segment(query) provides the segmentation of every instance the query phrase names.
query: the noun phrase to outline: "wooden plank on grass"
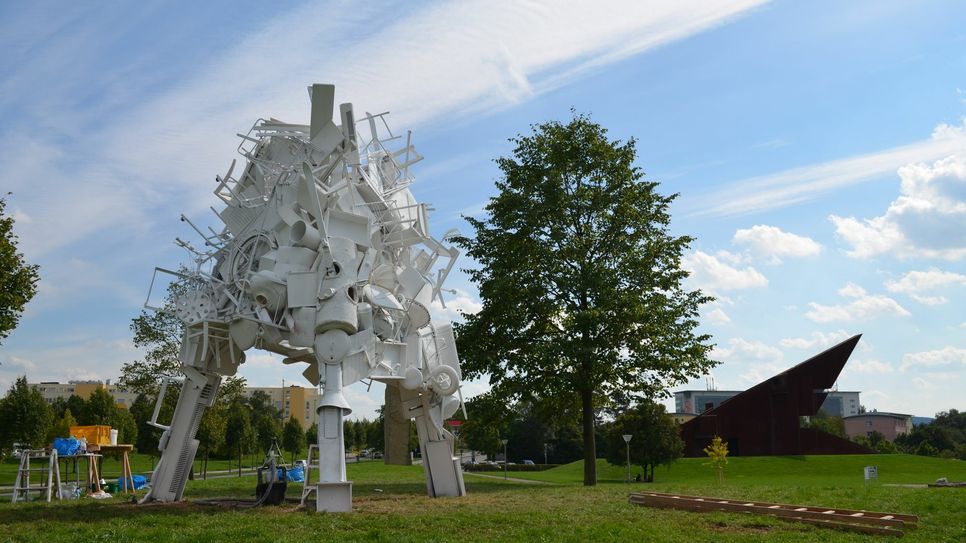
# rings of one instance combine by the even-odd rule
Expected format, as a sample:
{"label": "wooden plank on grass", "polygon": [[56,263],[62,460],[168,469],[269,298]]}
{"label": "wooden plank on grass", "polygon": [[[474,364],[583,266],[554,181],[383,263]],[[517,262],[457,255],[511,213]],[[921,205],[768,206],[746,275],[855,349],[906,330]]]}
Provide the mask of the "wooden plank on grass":
{"label": "wooden plank on grass", "polygon": [[836,508],[767,502],[747,500],[725,500],[721,498],[698,496],[687,496],[683,495],[654,492],[646,492],[645,494],[660,496],[678,496],[686,498],[721,501],[728,501],[732,503],[740,503],[768,507],[787,508],[795,508],[796,510],[825,512],[826,511],[833,511],[837,513],[867,517],[891,518],[900,520],[907,524],[907,527],[915,527],[919,517],[915,515],[897,513],[844,509],[842,508]]}
{"label": "wooden plank on grass", "polygon": [[630,503],[647,506],[677,509],[702,512],[707,511],[742,512],[774,516],[786,520],[806,523],[835,529],[902,537],[904,527],[913,527],[915,524],[908,524],[891,513],[872,513],[856,511],[783,504],[769,504],[765,502],[751,502],[744,500],[726,500],[718,498],[650,493],[631,494],[629,498]]}

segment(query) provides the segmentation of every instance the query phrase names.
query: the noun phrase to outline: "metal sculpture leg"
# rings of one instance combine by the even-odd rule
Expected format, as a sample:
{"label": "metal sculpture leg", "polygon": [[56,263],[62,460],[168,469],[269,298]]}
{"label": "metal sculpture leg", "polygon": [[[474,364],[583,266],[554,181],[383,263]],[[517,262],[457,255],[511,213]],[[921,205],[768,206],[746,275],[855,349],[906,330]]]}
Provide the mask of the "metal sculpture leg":
{"label": "metal sculpture leg", "polygon": [[316,495],[316,511],[321,512],[350,512],[352,507],[352,484],[346,477],[343,418],[350,410],[342,392],[342,367],[339,362],[324,364],[325,382],[318,412],[319,480]]}
{"label": "metal sculpture leg", "polygon": [[414,418],[423,458],[423,465],[428,495],[432,497],[452,496],[457,497],[466,495],[460,459],[454,455],[455,437],[443,428],[443,403],[430,404],[431,393],[429,390],[418,391],[414,390],[407,390],[403,387],[401,391],[404,403],[410,416]]}
{"label": "metal sculpture leg", "polygon": [[152,475],[150,491],[141,501],[179,501],[182,497],[199,443],[195,436],[205,410],[213,404],[222,379],[222,375],[202,372],[190,367],[184,367],[186,378],[170,426],[165,426],[157,423],[157,418],[164,395],[166,384],[162,388],[151,424],[164,430],[159,445],[161,457]]}
{"label": "metal sculpture leg", "polygon": [[434,497],[452,496],[457,497],[466,495],[462,471],[459,458],[453,455],[455,440],[451,433],[435,427],[429,416],[417,416],[416,425],[423,457],[423,465],[429,496]]}

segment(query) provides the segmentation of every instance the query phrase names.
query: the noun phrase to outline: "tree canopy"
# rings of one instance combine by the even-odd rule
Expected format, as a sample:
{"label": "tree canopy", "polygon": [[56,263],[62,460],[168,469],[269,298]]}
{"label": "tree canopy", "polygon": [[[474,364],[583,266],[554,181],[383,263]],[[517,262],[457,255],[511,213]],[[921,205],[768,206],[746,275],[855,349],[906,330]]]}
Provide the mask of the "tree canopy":
{"label": "tree canopy", "polygon": [[575,113],[569,123],[549,122],[533,126],[531,135],[512,137],[513,154],[495,160],[503,175],[496,183],[498,194],[489,200],[483,218],[467,218],[476,236],[457,238],[457,242],[480,267],[467,271],[480,292],[483,309],[457,325],[459,348],[467,378],[488,374],[495,395],[507,402],[529,394],[547,398],[570,396],[580,401],[584,452],[584,484],[596,484],[595,410],[609,399],[622,395],[622,401],[647,399],[668,385],[702,375],[715,363],[708,359],[710,337],[696,333],[699,306],[712,300],[699,291],[686,291],[681,284],[687,276],[679,262],[692,237],[671,235],[669,207],[676,195],[663,196],[636,165],[635,141],[608,140],[606,130],[587,116]]}
{"label": "tree canopy", "polygon": [[46,438],[53,423],[53,412],[39,391],[28,385],[26,375],[18,378],[0,401],[0,450],[10,450],[13,443],[29,444],[32,448],[41,448],[47,445]]}
{"label": "tree canopy", "polygon": [[19,319],[26,305],[36,293],[39,277],[37,265],[27,264],[23,255],[19,252],[17,247],[18,237],[13,231],[14,217],[5,215],[6,199],[0,197],[0,344],[19,323]]}
{"label": "tree canopy", "polygon": [[[654,480],[654,469],[657,465],[668,464],[681,457],[684,449],[684,444],[680,437],[679,425],[667,413],[663,405],[654,402],[646,401],[621,414],[609,425],[606,434],[606,458],[611,464],[621,465],[625,464],[628,450],[630,451],[630,462],[643,468],[645,479],[650,482]],[[632,436],[629,449],[623,438],[624,433]]]}

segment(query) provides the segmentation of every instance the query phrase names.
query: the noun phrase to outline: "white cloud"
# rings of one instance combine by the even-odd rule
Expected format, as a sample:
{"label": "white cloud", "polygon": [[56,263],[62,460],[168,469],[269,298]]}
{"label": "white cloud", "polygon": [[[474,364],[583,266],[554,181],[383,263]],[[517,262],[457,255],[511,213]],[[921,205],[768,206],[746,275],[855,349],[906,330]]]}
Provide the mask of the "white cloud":
{"label": "white cloud", "polygon": [[811,310],[806,312],[805,316],[815,322],[821,323],[839,321],[866,320],[881,316],[907,316],[911,314],[893,299],[880,294],[871,295],[862,287],[853,283],[849,283],[837,292],[844,297],[850,298],[853,300],[845,304],[833,305],[825,305],[814,302],[808,304]]}
{"label": "white cloud", "polygon": [[778,363],[784,360],[784,356],[781,350],[759,341],[749,341],[742,338],[730,338],[727,347],[715,346],[710,355],[712,359],[718,360],[724,362],[744,362],[753,361]]}
{"label": "white cloud", "polygon": [[889,363],[873,359],[867,360],[850,360],[845,367],[845,371],[852,373],[875,374],[881,374],[892,373],[894,370],[893,366]]}
{"label": "white cloud", "polygon": [[844,297],[857,298],[861,298],[867,296],[867,291],[862,287],[852,282],[848,282],[844,287],[838,290],[838,294]]}
{"label": "white cloud", "polygon": [[925,379],[921,377],[916,377],[911,380],[914,387],[920,390],[925,391],[934,390],[938,387],[934,383]]}
{"label": "white cloud", "polygon": [[[928,139],[874,153],[840,159],[731,182],[724,188],[690,200],[685,209],[693,215],[731,216],[762,212],[813,200],[831,191],[890,174],[906,164],[936,160],[961,151],[966,143],[966,131],[963,127],[940,124]],[[890,234],[886,229],[881,234]],[[874,243],[875,239],[864,240]]]}
{"label": "white cloud", "polygon": [[912,353],[908,353],[904,355],[899,369],[904,372],[912,368],[916,368],[928,370],[933,368],[940,369],[944,367],[953,366],[966,367],[966,349],[947,346],[942,349],[936,350]]}
{"label": "white cloud", "polygon": [[[883,215],[869,219],[861,219],[831,215],[829,218],[835,226],[837,235],[853,248],[847,254],[857,258],[867,258],[883,254],[894,255],[900,258],[921,257],[958,260],[966,256],[966,154],[960,153],[934,162],[931,166],[923,163],[909,164],[898,169],[901,182],[899,197],[891,203]],[[947,127],[946,131],[957,135],[961,142],[960,147],[966,145],[963,135],[966,131],[961,127]]]}
{"label": "white cloud", "polygon": [[966,285],[966,275],[943,271],[936,268],[932,268],[927,271],[912,271],[905,274],[900,279],[887,281],[885,285],[890,292],[905,293],[915,300],[926,305],[937,305],[947,303],[948,299],[943,296],[928,296],[921,293],[937,290],[952,285]]}
{"label": "white cloud", "polygon": [[705,317],[707,320],[713,324],[719,325],[723,325],[727,324],[731,322],[731,318],[720,308],[716,307],[706,314]]}
{"label": "white cloud", "polygon": [[[109,68],[96,63],[122,38],[118,22],[130,14],[105,9],[99,18],[76,12],[55,21],[42,10],[23,16],[36,18],[31,37],[9,45],[12,53],[31,56],[14,75],[0,83],[0,105],[34,116],[0,145],[6,178],[27,188],[43,179],[44,194],[22,198],[22,213],[35,219],[22,234],[27,255],[43,255],[107,229],[146,228],[162,202],[190,213],[203,213],[213,201],[208,183],[199,182],[225,170],[237,143],[235,132],[245,132],[257,118],[272,116],[292,122],[306,122],[309,108],[305,87],[314,81],[335,83],[339,100],[354,102],[359,113],[393,111],[392,125],[399,129],[485,114],[533,98],[584,77],[600,67],[721,25],[763,3],[759,0],[716,0],[688,6],[678,2],[500,3],[479,1],[414,6],[376,1],[349,7],[315,2],[279,14],[223,50],[201,56],[176,78],[138,77],[92,83],[89,75]],[[162,40],[145,47],[156,58],[181,45]],[[125,74],[139,73],[150,66],[129,60],[130,65],[108,67]],[[14,20],[7,19],[8,37],[23,34]],[[57,134],[46,129],[56,118]],[[39,221],[38,217],[58,217],[59,221]],[[78,96],[98,96],[96,100],[79,100]],[[573,28],[580,28],[580,39],[574,39]]]}
{"label": "white cloud", "polygon": [[465,291],[457,289],[451,294],[444,290],[443,294],[445,301],[445,307],[436,299],[433,300],[431,307],[431,312],[434,319],[439,319],[446,320],[451,322],[464,320],[461,314],[474,314],[482,310],[482,304]]}
{"label": "white cloud", "polygon": [[734,370],[740,369],[739,380],[745,385],[754,385],[782,371],[783,367],[784,356],[781,350],[759,341],[749,341],[742,338],[730,338],[726,347],[716,345],[710,353],[711,358],[722,362],[728,365]]}
{"label": "white cloud", "polygon": [[798,258],[817,255],[821,252],[822,246],[810,238],[782,231],[779,227],[765,225],[755,225],[750,228],[737,230],[733,238],[733,243],[747,245],[755,255],[767,258],[774,264],[780,263],[782,257]]}
{"label": "white cloud", "polygon": [[925,296],[913,294],[910,297],[914,300],[925,305],[941,305],[947,303],[948,299],[942,296]]}
{"label": "white cloud", "polygon": [[779,341],[780,346],[788,348],[807,349],[815,349],[828,347],[839,343],[852,336],[844,330],[838,330],[830,333],[826,333],[818,331],[812,333],[811,338],[784,338]]}
{"label": "white cloud", "polygon": [[[691,254],[684,256],[681,261],[682,267],[690,273],[690,280],[698,287],[711,292],[765,287],[769,284],[767,278],[751,266],[739,269],[724,262],[720,258],[698,250]],[[730,253],[724,253],[730,257]]]}

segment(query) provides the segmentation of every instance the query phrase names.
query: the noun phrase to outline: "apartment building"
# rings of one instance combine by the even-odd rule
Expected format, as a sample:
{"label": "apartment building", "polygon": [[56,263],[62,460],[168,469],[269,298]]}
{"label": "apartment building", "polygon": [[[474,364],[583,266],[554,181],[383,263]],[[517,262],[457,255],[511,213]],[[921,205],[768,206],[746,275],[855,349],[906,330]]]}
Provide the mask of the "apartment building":
{"label": "apartment building", "polygon": [[119,407],[127,408],[135,401],[137,394],[125,391],[110,384],[110,379],[106,382],[92,381],[71,380],[66,383],[52,382],[28,383],[28,385],[39,391],[47,403],[52,403],[58,399],[66,399],[75,394],[86,401],[96,389],[104,389],[113,396]]}
{"label": "apartment building", "polygon": [[[674,393],[675,403],[675,412],[699,414],[710,409],[717,407],[726,400],[741,393],[743,391],[703,390],[687,390]],[[845,417],[859,414],[860,400],[860,391],[830,391],[820,408],[833,416]]]}
{"label": "apartment building", "polygon": [[283,422],[293,416],[299,421],[303,429],[307,429],[316,422],[316,411],[319,404],[320,396],[316,389],[292,385],[284,387],[245,387],[244,396],[249,399],[257,390],[263,392],[271,398],[272,405],[281,411]]}

